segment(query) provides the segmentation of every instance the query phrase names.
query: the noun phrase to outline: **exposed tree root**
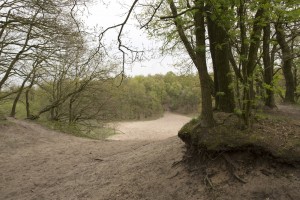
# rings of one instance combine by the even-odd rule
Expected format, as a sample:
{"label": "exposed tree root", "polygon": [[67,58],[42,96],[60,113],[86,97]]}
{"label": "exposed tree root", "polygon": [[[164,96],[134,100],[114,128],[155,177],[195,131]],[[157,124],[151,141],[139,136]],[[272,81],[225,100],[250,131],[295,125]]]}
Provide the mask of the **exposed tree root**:
{"label": "exposed tree root", "polygon": [[171,179],[179,175],[179,172],[176,173],[176,174],[170,177],[167,178],[170,179]]}
{"label": "exposed tree root", "polygon": [[172,167],[174,167],[183,162],[184,162],[184,159],[181,160],[173,162]]}
{"label": "exposed tree root", "polygon": [[238,180],[243,183],[247,183],[247,181],[246,181],[240,177],[235,173],[235,170],[239,168],[238,167],[237,164],[233,162],[233,161],[227,154],[223,154],[223,157],[227,164],[227,168],[228,168],[230,172],[233,176],[234,177]]}
{"label": "exposed tree root", "polygon": [[238,176],[237,174],[233,172],[234,173],[232,173],[235,178],[241,182],[245,184],[246,183],[248,182]]}
{"label": "exposed tree root", "polygon": [[204,178],[204,184],[207,185],[207,182],[211,188],[211,189],[215,190],[215,188],[213,184],[208,175],[208,174],[207,172]]}

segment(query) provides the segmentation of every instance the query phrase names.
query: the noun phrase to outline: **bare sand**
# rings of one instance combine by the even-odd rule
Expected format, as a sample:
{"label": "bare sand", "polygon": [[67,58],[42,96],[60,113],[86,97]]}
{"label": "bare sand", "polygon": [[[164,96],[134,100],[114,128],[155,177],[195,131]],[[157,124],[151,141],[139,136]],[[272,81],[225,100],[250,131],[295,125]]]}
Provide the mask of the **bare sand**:
{"label": "bare sand", "polygon": [[[244,178],[248,183],[241,183],[228,173],[225,166],[218,163],[214,169],[208,169],[205,165],[186,165],[182,160],[185,151],[184,144],[176,137],[167,138],[172,135],[176,135],[178,128],[189,118],[166,114],[165,118],[153,121],[125,123],[120,124],[121,130],[133,131],[117,136],[127,141],[107,140],[103,141],[80,138],[50,130],[28,121],[10,119],[11,124],[5,125],[0,125],[0,200],[7,200],[65,200],[172,200],[249,199],[300,199],[300,173],[298,169],[284,167],[268,169],[267,173],[263,172],[264,167],[259,163],[255,164]],[[208,185],[207,178],[212,182],[214,190]],[[158,134],[162,129],[162,135]]]}
{"label": "bare sand", "polygon": [[121,133],[107,138],[110,140],[160,140],[168,138],[173,136],[177,136],[177,134],[181,127],[191,119],[191,118],[185,116],[172,113],[166,112],[163,117],[155,120],[146,121],[126,122],[122,122],[114,124],[115,128]]}

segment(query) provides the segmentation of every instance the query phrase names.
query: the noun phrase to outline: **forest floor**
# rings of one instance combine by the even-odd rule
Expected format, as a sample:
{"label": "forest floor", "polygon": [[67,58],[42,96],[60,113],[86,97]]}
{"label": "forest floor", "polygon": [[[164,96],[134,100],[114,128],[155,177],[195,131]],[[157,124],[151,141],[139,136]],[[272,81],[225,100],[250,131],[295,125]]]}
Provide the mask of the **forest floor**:
{"label": "forest floor", "polygon": [[[264,157],[254,159],[247,169],[247,173],[239,180],[230,173],[224,163],[200,163],[185,162],[185,147],[178,137],[165,138],[177,134],[178,129],[186,118],[181,123],[179,115],[167,114],[167,123],[162,119],[149,122],[133,122],[133,127],[126,123],[121,123],[119,127],[124,127],[129,130],[135,130],[142,134],[143,129],[139,129],[138,124],[146,128],[145,137],[137,139],[134,131],[132,138],[126,133],[112,138],[117,140],[107,140],[103,141],[80,138],[47,129],[37,124],[26,121],[11,119],[7,122],[0,124],[0,199],[34,199],[38,200],[45,199],[74,199],[121,200],[125,199],[136,200],[173,200],[242,199],[300,199],[300,168],[295,166],[265,161]],[[296,123],[300,123],[300,109],[287,106],[280,106],[278,111],[274,111],[276,115],[286,116]],[[150,133],[158,133],[161,128],[165,134],[154,139]],[[173,131],[165,127],[174,127]],[[155,125],[155,121],[161,122]],[[126,130],[120,128],[122,132]]]}

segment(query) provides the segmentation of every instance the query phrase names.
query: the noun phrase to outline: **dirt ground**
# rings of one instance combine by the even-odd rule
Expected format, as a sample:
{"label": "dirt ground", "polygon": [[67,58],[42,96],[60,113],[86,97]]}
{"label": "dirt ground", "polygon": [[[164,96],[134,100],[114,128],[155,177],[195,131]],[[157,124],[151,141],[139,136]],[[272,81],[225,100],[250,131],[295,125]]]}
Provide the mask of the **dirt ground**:
{"label": "dirt ground", "polygon": [[166,112],[162,118],[156,120],[146,121],[126,122],[122,122],[115,124],[115,128],[121,133],[113,136],[107,139],[114,140],[160,140],[168,138],[173,136],[177,136],[177,133],[184,124],[188,122],[191,118],[181,115],[174,114],[172,113]]}
{"label": "dirt ground", "polygon": [[[47,199],[66,199],[125,200],[170,200],[243,199],[295,199],[300,199],[300,169],[292,166],[280,165],[264,162],[262,158],[251,164],[251,168],[243,179],[248,182],[242,183],[228,173],[223,164],[217,163],[210,164],[211,168],[206,168],[205,165],[192,164],[186,164],[183,160],[185,149],[184,145],[176,136],[165,139],[168,135],[177,135],[176,127],[180,127],[178,116],[170,114],[166,116],[168,124],[155,124],[155,122],[146,122],[132,123],[136,131],[140,130],[137,125],[142,124],[146,126],[153,123],[150,127],[155,134],[161,127],[165,136],[159,136],[161,140],[142,140],[149,138],[154,139],[149,131],[145,131],[147,136],[140,140],[113,140],[99,141],[75,137],[49,130],[31,122],[11,119],[11,125],[0,125],[0,199],[34,199],[38,200]],[[132,138],[141,138],[140,134],[134,132]],[[131,129],[130,124],[126,123],[122,126]],[[166,128],[168,126],[173,127],[174,132]],[[127,138],[132,137],[125,134]]]}

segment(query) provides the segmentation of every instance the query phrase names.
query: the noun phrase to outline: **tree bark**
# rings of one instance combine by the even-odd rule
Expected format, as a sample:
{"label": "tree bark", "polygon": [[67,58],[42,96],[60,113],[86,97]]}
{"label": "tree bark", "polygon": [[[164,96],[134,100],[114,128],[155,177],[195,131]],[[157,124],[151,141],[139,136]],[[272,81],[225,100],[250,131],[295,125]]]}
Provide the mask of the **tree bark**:
{"label": "tree bark", "polygon": [[266,95],[267,95],[265,99],[265,105],[271,108],[274,108],[275,106],[275,102],[273,88],[273,75],[274,71],[273,66],[271,63],[270,50],[270,44],[269,46],[271,33],[270,28],[270,24],[268,24],[264,27],[263,32],[263,55],[264,75],[264,82],[269,86],[265,89],[266,91]]}
{"label": "tree bark", "polygon": [[209,127],[214,125],[214,120],[213,116],[212,105],[211,90],[209,86],[209,79],[210,79],[207,68],[206,59],[206,52],[205,45],[206,47],[205,38],[205,26],[204,15],[202,14],[204,11],[204,3],[200,0],[196,0],[195,2],[196,6],[198,6],[203,9],[197,9],[194,15],[195,26],[196,42],[196,53],[197,67],[201,85],[202,105],[202,112],[201,116],[202,116],[203,125]]}
{"label": "tree bark", "polygon": [[243,58],[246,54],[247,51],[247,59],[242,59],[243,85],[244,86],[243,93],[243,118],[246,128],[250,127],[251,123],[250,117],[251,115],[251,110],[253,98],[253,73],[255,69],[257,60],[257,55],[260,43],[261,33],[263,28],[261,24],[261,19],[264,13],[264,8],[259,8],[256,13],[255,16],[252,31],[250,37],[251,45],[250,43],[249,50],[245,42],[246,36],[246,32],[244,21],[245,9],[241,3],[240,12],[240,17],[241,38],[242,42],[241,55]]}
{"label": "tree bark", "polygon": [[210,48],[213,64],[214,74],[215,78],[216,102],[216,108],[224,112],[233,112],[235,107],[234,96],[233,90],[229,88],[232,83],[232,79],[230,75],[229,54],[229,50],[230,50],[227,38],[227,32],[225,27],[219,25],[217,21],[212,20],[211,15],[212,14],[208,14],[207,20],[208,26],[208,32],[210,44]]}
{"label": "tree bark", "polygon": [[[219,110],[220,108],[220,96],[218,95],[219,87],[218,73],[216,59],[216,55],[215,48],[213,46],[211,40],[210,43],[210,50],[212,59],[214,75],[214,89],[216,94],[215,97],[215,109]],[[212,28],[208,22],[208,32],[210,41],[213,36],[211,36],[212,33],[216,33],[214,32],[216,31],[213,26]]]}
{"label": "tree bark", "polygon": [[30,84],[26,90],[25,94],[26,108],[26,115],[28,119],[32,117],[30,111],[29,95],[29,93],[34,84],[35,78],[35,73],[34,71],[33,76],[31,80]]}
{"label": "tree bark", "polygon": [[[215,124],[213,116],[212,104],[212,100],[211,96],[212,92],[211,87],[211,79],[208,73],[207,68],[206,61],[205,38],[205,30],[204,17],[202,13],[204,12],[204,6],[202,0],[195,0],[195,4],[201,9],[196,10],[194,17],[195,26],[196,44],[196,51],[192,46],[185,34],[182,25],[174,18],[174,23],[177,29],[178,34],[186,49],[193,62],[197,68],[200,81],[201,93],[202,99],[201,103],[202,109],[201,113],[202,121],[202,125],[207,127],[212,126]],[[174,0],[170,0],[169,3],[173,16],[178,16],[177,9],[173,1]]]}
{"label": "tree bark", "polygon": [[16,110],[17,104],[23,91],[25,85],[31,74],[31,72],[24,80],[22,83],[22,85],[20,87],[16,97],[14,100],[11,111],[10,116],[11,117],[15,117],[16,113]]}
{"label": "tree bark", "polygon": [[283,60],[282,61],[283,66],[282,67],[283,73],[285,80],[286,91],[285,94],[284,102],[291,103],[295,103],[295,89],[294,76],[292,72],[293,59],[293,55],[292,54],[291,49],[286,41],[286,36],[284,32],[284,28],[280,22],[279,22],[275,24],[276,34],[276,38],[281,48]]}

